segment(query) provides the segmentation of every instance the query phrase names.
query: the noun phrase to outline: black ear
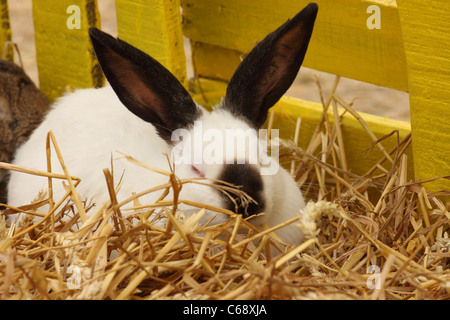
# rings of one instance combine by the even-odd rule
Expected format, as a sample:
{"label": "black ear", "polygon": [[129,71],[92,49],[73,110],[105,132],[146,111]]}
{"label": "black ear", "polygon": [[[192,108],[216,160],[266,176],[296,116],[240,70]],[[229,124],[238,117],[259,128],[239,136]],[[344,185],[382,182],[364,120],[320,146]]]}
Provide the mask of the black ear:
{"label": "black ear", "polygon": [[115,38],[95,28],[90,28],[89,32],[90,38],[101,67],[106,77],[122,103],[132,112],[142,119],[154,125],[159,135],[170,144],[172,130],[179,128],[186,128],[193,124],[200,112],[189,94],[174,76],[164,67],[154,59],[138,49],[123,41]]}
{"label": "black ear", "polygon": [[273,106],[289,88],[294,80],[303,61],[313,29],[314,24],[318,9],[317,4],[311,3],[293,18],[271,33],[252,50],[240,64],[228,85],[223,107],[229,110],[235,115],[244,117],[256,128],[260,128],[265,122],[269,108]]}

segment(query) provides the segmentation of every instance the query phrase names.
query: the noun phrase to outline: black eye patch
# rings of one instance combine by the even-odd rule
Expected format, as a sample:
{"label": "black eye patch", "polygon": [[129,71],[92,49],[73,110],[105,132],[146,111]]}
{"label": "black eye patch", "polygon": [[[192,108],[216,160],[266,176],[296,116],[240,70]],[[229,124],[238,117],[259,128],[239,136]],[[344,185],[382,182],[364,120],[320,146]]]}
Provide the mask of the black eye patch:
{"label": "black eye patch", "polygon": [[255,167],[248,164],[233,164],[225,166],[221,174],[218,178],[218,180],[230,183],[239,188],[238,189],[243,191],[254,200],[249,202],[240,200],[242,199],[234,193],[222,194],[225,204],[225,208],[238,214],[240,214],[244,217],[248,217],[260,213],[264,210],[265,204],[263,196],[263,182],[260,173]]}

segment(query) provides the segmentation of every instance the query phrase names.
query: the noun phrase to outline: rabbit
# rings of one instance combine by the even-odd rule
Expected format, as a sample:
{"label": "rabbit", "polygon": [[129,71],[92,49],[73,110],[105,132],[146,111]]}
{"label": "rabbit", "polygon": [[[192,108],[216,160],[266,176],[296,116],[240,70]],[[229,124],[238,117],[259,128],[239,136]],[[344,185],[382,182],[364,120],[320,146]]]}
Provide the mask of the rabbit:
{"label": "rabbit", "polygon": [[[30,135],[34,130],[42,121],[50,106],[49,101],[28,76],[23,69],[13,62],[0,59],[0,162],[11,162],[17,149]],[[6,170],[0,169],[0,203],[6,203],[7,195],[7,182],[9,174]]]}
{"label": "rabbit", "polygon": [[[303,61],[313,29],[319,6],[312,3],[265,38],[245,57],[230,80],[222,102],[209,111],[195,103],[184,87],[170,72],[154,59],[138,49],[95,28],[88,29],[95,53],[109,84],[102,88],[80,89],[59,99],[52,107],[45,119],[16,153],[14,164],[46,171],[45,139],[49,130],[53,132],[70,175],[81,178],[77,190],[83,199],[91,199],[96,206],[110,199],[102,170],[111,166],[115,183],[122,182],[117,197],[119,203],[137,192],[167,183],[169,177],[130,162],[122,154],[126,154],[153,167],[169,171],[168,155],[173,155],[175,150],[181,153],[179,159],[193,147],[205,152],[211,147],[211,141],[204,139],[195,145],[186,137],[195,135],[199,130],[212,130],[226,136],[227,130],[239,130],[256,134],[267,119],[268,111],[281,97],[293,82]],[[273,174],[261,174],[261,163],[250,163],[250,150],[245,150],[233,159],[223,159],[222,164],[203,161],[180,161],[174,167],[174,173],[181,179],[205,177],[217,185],[223,181],[239,187],[253,200],[246,203],[226,194],[207,184],[185,183],[179,194],[179,199],[185,199],[231,210],[249,220],[255,226],[266,224],[270,227],[297,216],[305,205],[302,194],[293,178],[281,167]],[[30,203],[39,191],[47,188],[47,178],[12,172],[8,187],[9,205],[18,206]],[[284,243],[294,246],[300,244],[304,237],[300,230],[292,223],[275,232]],[[229,215],[209,212],[198,222],[220,223],[228,220]],[[53,179],[54,199],[60,199],[66,192],[61,183]],[[161,193],[151,193],[139,198],[141,204],[151,204],[158,200]],[[52,171],[62,173],[57,158],[52,154]],[[180,202],[179,208],[189,213],[200,210]]]}

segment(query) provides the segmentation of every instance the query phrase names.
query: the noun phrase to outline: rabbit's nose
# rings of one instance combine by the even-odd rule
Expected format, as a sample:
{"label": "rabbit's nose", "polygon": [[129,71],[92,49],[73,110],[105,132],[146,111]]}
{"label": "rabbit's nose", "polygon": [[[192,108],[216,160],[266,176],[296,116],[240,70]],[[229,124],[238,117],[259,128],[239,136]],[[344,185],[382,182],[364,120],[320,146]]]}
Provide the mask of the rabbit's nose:
{"label": "rabbit's nose", "polygon": [[231,184],[237,187],[236,192],[231,192],[223,193],[223,199],[225,203],[225,208],[247,217],[263,212],[265,204],[263,196],[263,182],[260,174],[257,168],[248,164],[231,164],[225,166],[218,180],[220,180]]}

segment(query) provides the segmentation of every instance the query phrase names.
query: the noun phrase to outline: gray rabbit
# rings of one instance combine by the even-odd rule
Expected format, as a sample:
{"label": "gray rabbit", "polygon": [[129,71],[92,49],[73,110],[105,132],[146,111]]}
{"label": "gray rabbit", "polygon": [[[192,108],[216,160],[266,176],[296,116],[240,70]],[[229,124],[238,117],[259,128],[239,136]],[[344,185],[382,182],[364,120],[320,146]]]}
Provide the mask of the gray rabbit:
{"label": "gray rabbit", "polygon": [[[26,74],[22,68],[12,62],[0,60],[0,162],[11,162],[18,146],[27,139],[34,130],[42,121],[49,108],[49,101]],[[6,189],[9,173],[5,170],[0,169],[0,203],[6,203],[7,194]]]}

